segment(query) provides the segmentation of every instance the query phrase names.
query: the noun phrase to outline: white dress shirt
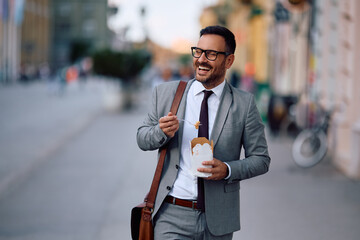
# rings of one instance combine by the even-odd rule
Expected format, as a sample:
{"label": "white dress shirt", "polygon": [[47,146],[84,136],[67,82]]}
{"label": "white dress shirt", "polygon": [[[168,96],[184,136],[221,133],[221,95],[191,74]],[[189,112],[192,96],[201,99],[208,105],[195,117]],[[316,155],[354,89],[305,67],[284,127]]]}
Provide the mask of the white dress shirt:
{"label": "white dress shirt", "polygon": [[[185,121],[184,124],[182,142],[180,156],[180,166],[178,174],[173,187],[169,195],[180,199],[197,200],[197,177],[190,172],[191,167],[190,156],[190,151],[191,149],[190,144],[191,140],[198,137],[198,129]],[[204,95],[203,90],[206,90],[200,82],[194,81],[189,90],[186,101],[185,119],[195,124],[199,119],[202,100]],[[211,134],[219,104],[221,95],[225,85],[225,80],[221,84],[211,90],[214,92],[208,99],[209,134],[211,142]],[[231,173],[228,163],[229,173],[228,178],[231,174]]]}

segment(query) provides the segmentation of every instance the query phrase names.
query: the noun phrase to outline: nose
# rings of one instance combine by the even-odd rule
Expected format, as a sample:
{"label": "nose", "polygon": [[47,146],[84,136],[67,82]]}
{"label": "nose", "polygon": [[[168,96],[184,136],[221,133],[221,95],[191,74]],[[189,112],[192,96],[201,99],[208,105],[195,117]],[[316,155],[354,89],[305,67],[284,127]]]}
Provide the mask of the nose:
{"label": "nose", "polygon": [[198,59],[199,62],[205,62],[209,59],[206,58],[205,52],[202,52],[200,57]]}

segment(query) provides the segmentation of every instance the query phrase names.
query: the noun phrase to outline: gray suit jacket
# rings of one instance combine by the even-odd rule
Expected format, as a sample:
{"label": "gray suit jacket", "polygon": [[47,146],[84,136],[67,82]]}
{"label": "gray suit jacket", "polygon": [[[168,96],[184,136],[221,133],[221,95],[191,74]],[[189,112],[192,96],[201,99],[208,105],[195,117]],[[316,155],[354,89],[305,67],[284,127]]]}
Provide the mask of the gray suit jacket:
{"label": "gray suit jacket", "polygon": [[[222,235],[236,231],[240,229],[240,201],[239,197],[240,181],[266,173],[268,170],[270,162],[264,131],[264,126],[256,107],[253,95],[237,89],[226,83],[221,98],[219,107],[211,134],[210,139],[214,141],[214,157],[229,164],[231,168],[231,177],[227,180],[212,181],[208,180],[204,180],[206,210],[205,215],[210,232],[215,235]],[[166,145],[168,149],[163,169],[161,181],[155,203],[154,216],[172,187],[177,175],[178,170],[183,129],[183,123],[180,121],[180,126],[178,131],[173,138],[168,138],[161,130],[158,123],[159,118],[168,114],[179,82],[176,81],[163,84],[156,87],[153,92],[152,103],[152,108],[144,122],[138,129],[137,136],[137,140],[139,147],[143,150],[156,150]],[[178,118],[184,118],[186,103],[186,97],[190,87],[194,80],[188,82],[177,113]],[[245,151],[245,158],[240,160],[240,154],[242,146]]]}

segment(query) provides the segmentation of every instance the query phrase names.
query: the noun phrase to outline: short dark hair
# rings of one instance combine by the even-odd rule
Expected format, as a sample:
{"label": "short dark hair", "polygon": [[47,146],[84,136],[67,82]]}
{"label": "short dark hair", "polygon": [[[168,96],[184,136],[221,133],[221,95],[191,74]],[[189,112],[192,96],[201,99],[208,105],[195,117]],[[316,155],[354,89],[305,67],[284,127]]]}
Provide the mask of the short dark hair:
{"label": "short dark hair", "polygon": [[225,40],[226,46],[226,51],[230,53],[234,54],[236,46],[236,43],[234,34],[228,29],[226,27],[220,26],[216,25],[218,26],[209,26],[205,28],[200,31],[200,37],[207,34],[213,34],[222,36]]}

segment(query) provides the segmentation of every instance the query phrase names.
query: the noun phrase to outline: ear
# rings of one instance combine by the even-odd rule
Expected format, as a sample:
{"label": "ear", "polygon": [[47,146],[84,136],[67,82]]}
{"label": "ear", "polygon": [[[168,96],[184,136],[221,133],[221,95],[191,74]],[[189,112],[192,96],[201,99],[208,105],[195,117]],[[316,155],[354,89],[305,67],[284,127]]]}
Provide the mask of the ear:
{"label": "ear", "polygon": [[227,56],[225,65],[226,69],[229,69],[232,65],[234,61],[235,57],[235,56],[236,55],[232,54],[228,56]]}

